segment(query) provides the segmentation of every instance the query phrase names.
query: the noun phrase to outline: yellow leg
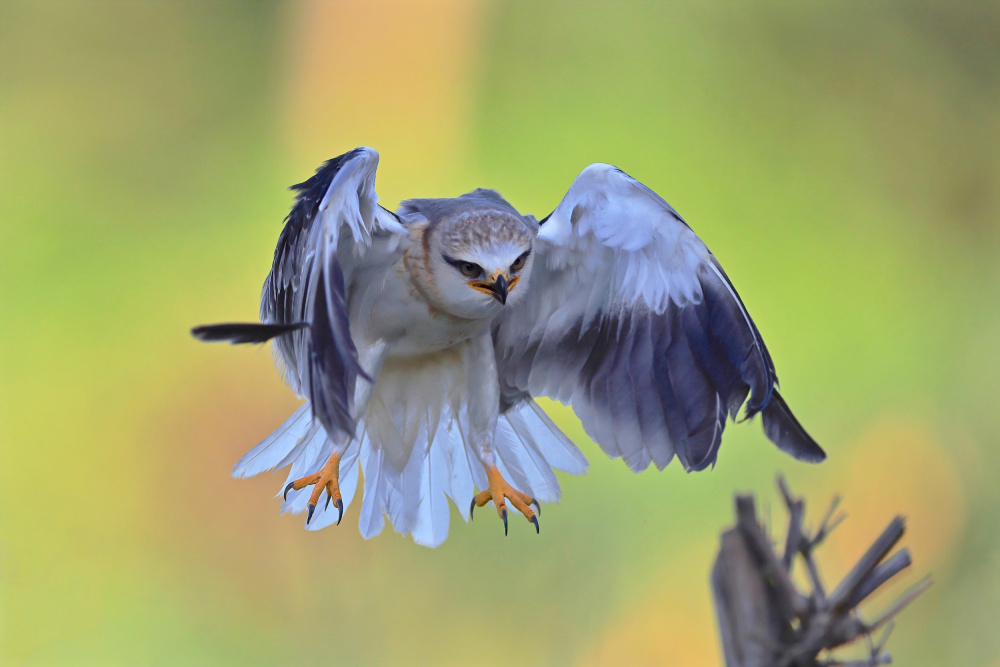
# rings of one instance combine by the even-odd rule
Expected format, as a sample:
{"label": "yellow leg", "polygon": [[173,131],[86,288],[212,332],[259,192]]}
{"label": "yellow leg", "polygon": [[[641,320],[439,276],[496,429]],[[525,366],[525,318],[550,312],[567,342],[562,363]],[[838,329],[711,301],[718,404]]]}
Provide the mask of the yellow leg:
{"label": "yellow leg", "polygon": [[540,515],[540,505],[536,500],[526,494],[511,487],[503,478],[497,467],[493,466],[485,466],[488,482],[488,488],[475,496],[470,507],[470,520],[476,507],[482,507],[492,500],[495,505],[498,514],[503,520],[506,535],[508,530],[506,500],[510,500],[511,504],[524,515],[527,520],[534,524],[537,534],[539,530],[538,516],[531,506],[535,505]]}
{"label": "yellow leg", "polygon": [[343,502],[339,487],[339,470],[340,456],[334,452],[319,472],[301,478],[289,483],[286,487],[283,494],[286,501],[289,490],[300,490],[307,486],[314,485],[308,504],[308,512],[307,523],[311,520],[322,491],[326,489],[328,494],[327,505],[333,500],[339,511],[338,526],[343,516]]}

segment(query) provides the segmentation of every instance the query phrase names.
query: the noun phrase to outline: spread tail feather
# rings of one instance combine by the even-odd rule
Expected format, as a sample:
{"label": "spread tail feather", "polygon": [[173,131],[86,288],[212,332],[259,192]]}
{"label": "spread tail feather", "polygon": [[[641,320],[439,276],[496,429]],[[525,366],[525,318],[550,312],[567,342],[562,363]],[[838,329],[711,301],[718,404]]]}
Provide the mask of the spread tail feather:
{"label": "spread tail feather", "polygon": [[[471,445],[462,437],[462,425],[466,418],[462,413],[457,417],[447,416],[438,422],[431,438],[421,434],[414,446],[409,459],[401,471],[391,465],[384,451],[368,440],[362,445],[361,464],[366,486],[361,513],[361,533],[367,538],[379,533],[384,525],[384,517],[388,517],[397,532],[411,535],[418,544],[435,548],[447,538],[449,524],[449,498],[465,521],[469,521],[469,503],[476,488],[485,489],[487,485],[485,471]],[[517,488],[543,502],[557,502],[561,492],[553,468],[577,474],[585,472],[587,465],[585,457],[534,402],[530,400],[500,416],[495,441],[498,466],[502,475]]]}
{"label": "spread tail feather", "polygon": [[306,435],[313,423],[311,412],[309,403],[305,403],[277,429],[263,441],[252,449],[240,459],[234,467],[232,476],[236,478],[247,478],[277,467],[296,447]]}
{"label": "spread tail feather", "polygon": [[561,489],[553,471],[558,469],[575,474],[583,474],[587,468],[587,460],[576,446],[566,437],[533,400],[529,399],[524,404],[509,411],[500,417],[496,433],[496,448],[506,470],[501,470],[514,486],[541,502],[557,502],[561,494]]}
{"label": "spread tail feather", "polygon": [[[424,428],[401,471],[391,464],[384,448],[372,442],[363,423],[341,459],[339,483],[346,513],[357,494],[360,470],[366,482],[358,524],[365,539],[380,533],[388,517],[397,533],[410,534],[418,544],[435,548],[447,538],[450,519],[449,498],[467,522],[469,518],[469,502],[476,488],[487,488],[486,474],[470,444],[462,436],[463,413],[456,418],[449,415]],[[500,416],[496,438],[496,451],[501,474],[517,488],[543,502],[557,502],[561,493],[554,468],[579,475],[586,471],[587,459],[531,399]],[[278,494],[279,498],[288,482],[318,471],[331,455],[333,443],[312,413],[310,403],[306,401],[283,425],[248,453],[235,465],[232,476],[240,478],[291,465],[290,473]],[[322,497],[306,529],[317,530],[336,522],[340,513]],[[304,513],[312,487],[299,490],[290,490],[281,512]],[[430,439],[426,435],[427,429],[434,430]]]}

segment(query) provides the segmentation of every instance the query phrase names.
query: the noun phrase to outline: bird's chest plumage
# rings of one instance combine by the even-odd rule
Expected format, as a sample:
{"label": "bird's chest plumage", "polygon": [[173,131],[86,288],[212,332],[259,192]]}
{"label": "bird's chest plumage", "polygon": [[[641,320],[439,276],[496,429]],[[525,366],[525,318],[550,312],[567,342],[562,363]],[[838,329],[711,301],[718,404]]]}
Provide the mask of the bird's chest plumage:
{"label": "bird's chest plumage", "polygon": [[380,289],[367,316],[361,315],[358,320],[364,329],[363,337],[372,340],[384,340],[390,342],[389,358],[413,356],[445,351],[488,332],[492,318],[469,319],[456,317],[434,306],[433,299],[422,286],[419,273],[423,270],[405,257],[386,273]]}
{"label": "bird's chest plumage", "polygon": [[433,300],[413,277],[414,267],[401,260],[399,265],[388,270],[366,317],[362,317],[365,340],[388,342],[386,355],[377,373],[372,395],[364,419],[368,437],[375,448],[384,452],[388,464],[399,470],[408,463],[415,446],[429,447],[439,428],[453,428],[455,420],[462,421],[470,406],[497,405],[497,383],[490,332],[492,318],[470,319],[456,317],[434,307]]}
{"label": "bird's chest plumage", "polygon": [[384,451],[388,463],[398,470],[402,470],[409,460],[414,447],[418,442],[423,449],[429,447],[439,427],[449,428],[452,421],[460,416],[468,399],[468,383],[465,376],[465,343],[437,352],[404,356],[398,355],[387,358],[380,369],[364,419],[366,434],[375,449]]}

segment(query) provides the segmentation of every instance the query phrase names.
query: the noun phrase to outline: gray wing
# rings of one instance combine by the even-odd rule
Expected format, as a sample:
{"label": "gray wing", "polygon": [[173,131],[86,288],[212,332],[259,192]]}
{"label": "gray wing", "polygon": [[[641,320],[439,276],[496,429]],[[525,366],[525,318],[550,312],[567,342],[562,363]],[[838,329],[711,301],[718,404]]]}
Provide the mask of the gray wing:
{"label": "gray wing", "polygon": [[339,432],[353,437],[356,424],[352,411],[357,379],[366,377],[358,361],[358,352],[351,335],[346,294],[353,274],[368,262],[390,262],[399,251],[399,241],[407,234],[394,215],[379,206],[374,184],[379,154],[371,148],[358,148],[326,162],[312,178],[291,188],[299,193],[278,240],[272,267],[262,290],[260,320],[266,324],[282,325],[307,322],[309,326],[275,338],[275,346],[287,379],[297,393],[309,399],[315,415],[330,435]]}
{"label": "gray wing", "polygon": [[778,393],[774,367],[760,334],[718,261],[670,205],[640,183],[612,166],[597,164],[584,169],[556,210],[543,221],[535,249],[537,253],[525,298],[495,323],[493,332],[504,410],[529,396],[544,395],[572,405],[589,435],[612,457],[621,456],[634,471],[645,469],[652,462],[662,469],[676,455],[687,470],[701,470],[715,462],[727,418],[734,418],[746,400],[746,419],[761,411],[767,436],[780,448],[801,460],[821,461],[826,455],[798,423]]}

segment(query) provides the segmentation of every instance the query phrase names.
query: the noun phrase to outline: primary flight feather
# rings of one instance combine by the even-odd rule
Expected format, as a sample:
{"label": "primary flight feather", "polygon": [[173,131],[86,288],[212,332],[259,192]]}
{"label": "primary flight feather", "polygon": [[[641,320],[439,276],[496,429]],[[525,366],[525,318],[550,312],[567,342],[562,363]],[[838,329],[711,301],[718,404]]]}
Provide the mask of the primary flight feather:
{"label": "primary flight feather", "polygon": [[387,516],[396,530],[429,547],[445,541],[449,524],[449,497],[467,521],[475,508],[493,502],[506,530],[508,504],[538,527],[540,504],[558,500],[561,491],[553,470],[585,473],[587,460],[532,399],[544,395],[571,405],[588,433],[610,457],[621,457],[633,471],[666,466],[675,456],[688,471],[714,465],[725,425],[746,404],[745,419],[760,413],[768,439],[797,459],[816,463],[826,455],[799,424],[778,392],[774,364],[754,323],[718,261],[671,206],[645,186],[614,167],[597,163],[584,169],[555,210],[540,221],[519,212],[494,190],[479,189],[453,199],[408,199],[395,214],[379,206],[374,184],[379,155],[371,148],[359,148],[326,162],[311,179],[293,187],[298,196],[282,230],[262,293],[259,323],[198,326],[191,332],[202,341],[274,342],[277,361],[293,390],[307,401],[276,431],[239,461],[232,474],[242,478],[278,467],[292,466],[283,491],[283,511],[307,512],[307,529],[338,523],[358,490],[359,467],[366,480],[359,524],[365,538],[379,533]]}

